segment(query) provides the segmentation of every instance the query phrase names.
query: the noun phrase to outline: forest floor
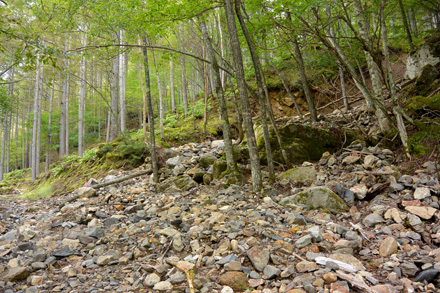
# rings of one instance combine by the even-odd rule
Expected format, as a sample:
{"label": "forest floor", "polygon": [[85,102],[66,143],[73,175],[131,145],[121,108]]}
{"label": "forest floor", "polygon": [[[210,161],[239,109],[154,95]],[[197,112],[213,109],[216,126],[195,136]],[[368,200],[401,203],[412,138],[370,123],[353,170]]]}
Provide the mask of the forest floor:
{"label": "forest floor", "polygon": [[[428,160],[410,168],[401,161],[402,154],[379,146],[366,147],[361,144],[353,144],[334,154],[324,154],[320,162],[305,162],[288,173],[278,172],[276,182],[270,185],[265,180],[263,192],[252,193],[251,182],[227,186],[224,179],[213,180],[209,185],[197,184],[189,175],[202,168],[211,173],[212,165],[201,167],[201,159],[209,157],[221,158],[223,151],[219,142],[190,143],[173,149],[167,155],[165,178],[158,185],[152,182],[148,174],[93,190],[94,179],[89,181],[88,186],[72,193],[43,198],[33,201],[12,196],[0,198],[0,291],[5,292],[287,292],[439,292],[440,250],[440,190],[438,165]],[[97,182],[108,182],[143,169],[110,172]],[[305,194],[309,197],[300,204],[296,201]]]}

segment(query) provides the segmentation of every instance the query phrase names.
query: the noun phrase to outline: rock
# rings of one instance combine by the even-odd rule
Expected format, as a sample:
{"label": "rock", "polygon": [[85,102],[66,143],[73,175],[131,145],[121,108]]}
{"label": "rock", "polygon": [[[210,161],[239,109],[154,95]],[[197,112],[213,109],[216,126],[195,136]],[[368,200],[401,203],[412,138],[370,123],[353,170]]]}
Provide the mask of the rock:
{"label": "rock", "polygon": [[224,140],[215,140],[211,142],[211,148],[223,148],[224,146]]}
{"label": "rock", "polygon": [[224,265],[224,269],[227,271],[241,271],[242,269],[241,263],[237,261],[232,261],[230,262],[229,262]]}
{"label": "rock", "polygon": [[90,230],[87,234],[87,236],[92,237],[98,239],[102,238],[105,234],[105,230],[100,227],[94,227],[90,229]]}
{"label": "rock", "polygon": [[368,190],[367,186],[363,184],[358,184],[350,188],[350,189],[355,195],[358,199],[362,200],[366,197]]}
{"label": "rock", "polygon": [[320,269],[320,266],[314,262],[306,261],[300,261],[296,266],[297,271],[300,273],[316,271],[316,270]]}
{"label": "rock", "polygon": [[97,195],[97,193],[95,189],[91,187],[81,187],[76,190],[78,191],[76,191],[79,197],[82,198],[86,197],[87,198],[93,197]]}
{"label": "rock", "polygon": [[400,292],[396,290],[392,285],[387,284],[385,285],[378,285],[371,287],[371,290],[375,290],[378,293],[396,293]]}
{"label": "rock", "polygon": [[383,218],[383,217],[376,213],[371,213],[365,218],[364,219],[362,222],[365,226],[369,227],[373,227],[378,224],[385,222]]}
{"label": "rock", "polygon": [[163,150],[163,154],[162,154],[165,161],[169,160],[168,159],[176,157],[180,155],[180,152],[177,150],[173,148],[171,148]]}
{"label": "rock", "polygon": [[28,241],[35,237],[36,233],[35,231],[29,228],[26,228],[23,232],[22,234],[24,239],[22,240],[27,241]]}
{"label": "rock", "polygon": [[147,287],[151,287],[155,285],[160,282],[160,276],[154,273],[147,275],[143,282],[143,285]]}
{"label": "rock", "polygon": [[281,270],[271,265],[268,265],[264,268],[263,273],[266,279],[271,279],[276,278],[279,274],[280,276]]}
{"label": "rock", "polygon": [[184,245],[182,241],[180,233],[173,235],[173,243],[172,245],[174,250],[178,252],[179,252],[183,251],[184,247]]}
{"label": "rock", "polygon": [[360,157],[359,156],[355,156],[349,155],[350,156],[346,156],[342,161],[342,164],[345,165],[352,165],[356,163],[360,160]]}
{"label": "rock", "polygon": [[434,53],[436,50],[435,45],[427,43],[419,47],[416,51],[411,53],[408,57],[406,63],[406,67],[405,78],[412,79],[420,76],[423,68],[428,64],[434,66],[440,62],[440,57]]}
{"label": "rock", "polygon": [[113,261],[117,259],[114,255],[102,255],[97,258],[97,265],[102,266],[106,265]]}
{"label": "rock", "polygon": [[237,290],[239,291],[244,290],[247,288],[247,279],[246,275],[242,272],[240,272],[231,271],[225,273],[219,277],[219,281],[222,285],[231,287],[232,289]]}
{"label": "rock", "polygon": [[176,157],[172,157],[166,160],[166,166],[171,169],[178,165],[182,164],[182,162],[186,160],[185,159],[183,156],[174,156]]}
{"label": "rock", "polygon": [[253,247],[247,251],[247,255],[251,261],[253,265],[257,271],[263,271],[264,269],[268,264],[269,263],[270,251],[266,249],[260,249],[256,247]]}
{"label": "rock", "polygon": [[355,256],[351,255],[343,254],[333,254],[329,255],[329,258],[343,262],[350,264],[356,267],[357,270],[361,271],[365,270],[365,268],[362,263],[362,262],[358,260]]}
{"label": "rock", "polygon": [[310,235],[306,235],[295,241],[295,243],[296,247],[300,249],[307,246],[308,245],[312,243],[312,236]]}
{"label": "rock", "polygon": [[437,209],[431,207],[423,206],[406,206],[405,209],[409,212],[420,217],[421,218],[428,220],[431,219],[437,210]]}
{"label": "rock", "polygon": [[430,283],[435,280],[435,279],[439,272],[437,269],[430,269],[420,272],[414,280],[414,282],[422,282],[426,281],[426,282]]}
{"label": "rock", "polygon": [[225,160],[218,160],[213,164],[212,175],[213,179],[221,179],[223,175],[223,171],[224,173],[227,169],[227,164]]}
{"label": "rock", "polygon": [[394,237],[387,237],[381,244],[379,248],[379,252],[380,256],[389,256],[393,254],[397,251],[398,247],[398,244]]}
{"label": "rock", "polygon": [[303,167],[293,168],[288,170],[280,175],[280,178],[285,178],[293,181],[297,180],[308,181],[312,181],[316,180],[317,174],[317,173],[314,166],[306,166],[308,167]]}
{"label": "rock", "polygon": [[405,262],[400,265],[400,269],[401,268],[403,274],[406,276],[411,277],[415,276],[419,269],[413,262]]}
{"label": "rock", "polygon": [[332,210],[340,212],[347,211],[348,207],[340,197],[326,187],[313,187],[294,195],[293,200],[295,204],[301,204],[305,205],[309,209],[313,209],[320,208],[328,210]]}
{"label": "rock", "polygon": [[234,293],[234,290],[230,287],[228,286],[226,286],[222,288],[221,293]]}
{"label": "rock", "polygon": [[197,182],[196,182],[188,175],[180,175],[182,176],[172,177],[170,178],[161,183],[157,186],[157,191],[160,192],[181,191],[187,191],[193,188],[198,186]]}
{"label": "rock", "polygon": [[217,159],[217,157],[212,153],[208,153],[204,154],[200,157],[199,162],[200,167],[205,168],[207,168],[214,164],[214,163]]}
{"label": "rock", "polygon": [[16,230],[11,230],[0,237],[0,241],[12,241],[16,239],[18,235],[18,231]]}
{"label": "rock", "polygon": [[337,274],[333,272],[329,272],[322,275],[323,278],[326,283],[333,283],[337,281],[338,279]]}
{"label": "rock", "polygon": [[4,277],[5,280],[8,281],[14,282],[16,281],[20,281],[26,279],[30,274],[30,270],[26,267],[13,267],[15,268],[11,268]]}
{"label": "rock", "polygon": [[319,242],[323,240],[321,230],[319,226],[314,226],[310,228],[307,231],[312,238],[313,243],[314,242]]}
{"label": "rock", "polygon": [[42,276],[38,276],[34,275],[35,276],[31,276],[31,285],[34,286],[38,286],[43,284],[43,282],[44,278]]}
{"label": "rock", "polygon": [[377,167],[378,163],[380,162],[379,158],[373,155],[368,155],[364,158],[364,162],[363,167],[370,170],[376,167]]}
{"label": "rock", "polygon": [[75,254],[75,252],[70,249],[71,248],[66,246],[54,251],[54,252],[51,254],[57,258],[64,258]]}
{"label": "rock", "polygon": [[419,200],[422,199],[429,197],[431,195],[430,193],[430,189],[425,187],[417,187],[414,193],[414,198]]}
{"label": "rock", "polygon": [[153,290],[162,291],[169,291],[173,289],[173,285],[168,281],[162,281],[157,283],[156,283],[153,288]]}

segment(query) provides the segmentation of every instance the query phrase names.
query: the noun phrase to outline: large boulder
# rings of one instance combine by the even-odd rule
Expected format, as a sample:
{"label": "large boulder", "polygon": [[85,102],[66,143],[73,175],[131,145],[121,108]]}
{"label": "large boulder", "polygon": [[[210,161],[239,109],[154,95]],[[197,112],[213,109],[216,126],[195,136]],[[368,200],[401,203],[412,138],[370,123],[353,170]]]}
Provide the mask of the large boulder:
{"label": "large boulder", "polygon": [[312,181],[316,179],[317,175],[317,173],[314,166],[304,166],[306,167],[302,167],[294,168],[290,169],[280,175],[280,178],[284,178],[295,181],[298,180],[303,181],[307,181],[311,180]]}
{"label": "large boulder", "polygon": [[223,172],[227,170],[227,162],[224,160],[220,160],[217,160],[213,165],[212,175],[213,179],[219,179],[223,176]]}
{"label": "large boulder", "polygon": [[[332,153],[336,150],[337,145],[337,141],[334,135],[329,131],[314,127],[304,125],[297,123],[291,123],[279,128],[278,130],[281,137],[283,146],[287,153],[290,163],[297,164],[307,161],[318,161],[324,152],[328,151]],[[266,157],[264,137],[263,133],[262,126],[258,126],[255,131],[257,140],[257,146],[261,162],[266,162]],[[273,156],[276,162],[284,162],[279,146],[278,142],[271,128],[271,144]]]}
{"label": "large boulder", "polygon": [[332,210],[339,212],[343,212],[348,211],[348,208],[344,201],[336,194],[332,191],[326,187],[313,187],[306,190],[296,194],[292,199],[293,203],[298,204],[305,205],[309,209],[323,209],[331,211]]}
{"label": "large boulder", "polygon": [[410,54],[407,59],[406,64],[406,70],[405,77],[409,79],[417,78],[421,75],[423,68],[427,65],[436,66],[440,61],[440,38],[434,39],[434,38],[429,40],[423,45],[415,51]]}
{"label": "large boulder", "polygon": [[207,168],[214,164],[214,163],[217,159],[217,157],[212,153],[208,153],[204,154],[200,157],[199,162],[200,167],[205,168]]}

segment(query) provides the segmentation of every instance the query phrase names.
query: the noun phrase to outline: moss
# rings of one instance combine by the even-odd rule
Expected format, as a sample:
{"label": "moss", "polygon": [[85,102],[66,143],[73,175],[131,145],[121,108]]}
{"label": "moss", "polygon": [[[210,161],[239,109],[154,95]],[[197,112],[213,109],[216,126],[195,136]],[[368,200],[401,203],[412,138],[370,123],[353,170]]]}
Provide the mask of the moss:
{"label": "moss", "polygon": [[217,160],[213,165],[212,177],[215,179],[219,179],[223,178],[223,171],[224,173],[227,169],[227,165],[226,161],[222,160]]}
{"label": "moss", "polygon": [[412,97],[409,101],[406,107],[408,110],[417,111],[425,110],[427,109],[436,111],[440,111],[440,94],[439,94],[432,97],[416,96]]}

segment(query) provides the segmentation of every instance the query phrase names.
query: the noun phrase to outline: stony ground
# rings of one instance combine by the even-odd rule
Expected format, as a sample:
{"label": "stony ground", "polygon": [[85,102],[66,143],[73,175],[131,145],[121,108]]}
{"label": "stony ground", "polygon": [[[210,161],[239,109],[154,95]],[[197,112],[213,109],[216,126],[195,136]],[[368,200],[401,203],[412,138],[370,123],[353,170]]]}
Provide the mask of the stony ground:
{"label": "stony ground", "polygon": [[[0,204],[0,292],[296,292],[439,292],[440,248],[439,200],[440,192],[437,169],[433,162],[428,162],[413,175],[403,175],[393,163],[394,153],[377,147],[365,148],[360,145],[352,145],[336,155],[327,154],[317,163],[306,163],[280,175],[274,185],[265,184],[264,192],[252,194],[250,184],[225,186],[225,181],[210,178],[213,160],[222,154],[221,146],[217,143],[191,144],[167,152],[167,166],[162,175],[165,183],[153,185],[147,175],[93,190],[94,179],[76,193],[31,201],[2,197]],[[99,182],[111,181],[134,172],[113,171]],[[209,185],[196,183],[205,180]]]}

